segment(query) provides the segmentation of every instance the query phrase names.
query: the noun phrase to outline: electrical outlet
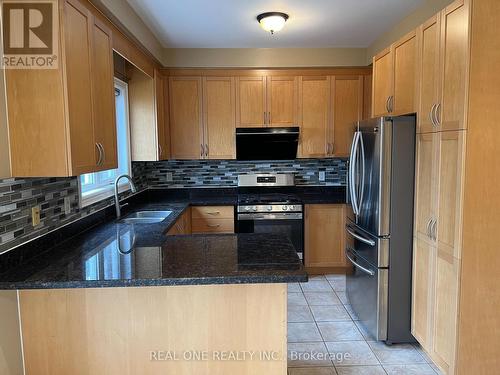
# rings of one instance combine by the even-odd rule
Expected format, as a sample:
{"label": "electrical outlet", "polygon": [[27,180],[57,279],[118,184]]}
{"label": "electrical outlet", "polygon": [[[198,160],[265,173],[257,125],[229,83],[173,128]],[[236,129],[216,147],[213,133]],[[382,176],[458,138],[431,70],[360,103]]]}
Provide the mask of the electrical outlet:
{"label": "electrical outlet", "polygon": [[40,224],[40,206],[36,206],[32,207],[32,224],[34,227]]}
{"label": "electrical outlet", "polygon": [[67,215],[71,213],[71,201],[70,197],[65,197],[64,200],[64,213]]}
{"label": "electrical outlet", "polygon": [[166,180],[167,182],[171,182],[173,181],[173,177],[172,172],[167,172],[166,175]]}
{"label": "electrical outlet", "polygon": [[320,171],[319,174],[319,180],[320,182],[324,182],[326,178],[325,173],[325,171]]}

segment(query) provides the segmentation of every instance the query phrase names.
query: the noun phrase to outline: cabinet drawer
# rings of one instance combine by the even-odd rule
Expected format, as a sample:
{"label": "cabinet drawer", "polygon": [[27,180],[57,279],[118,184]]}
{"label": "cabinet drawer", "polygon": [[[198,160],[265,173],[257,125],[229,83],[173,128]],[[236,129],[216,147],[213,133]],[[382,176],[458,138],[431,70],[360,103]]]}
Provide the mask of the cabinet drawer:
{"label": "cabinet drawer", "polygon": [[210,219],[198,218],[193,217],[192,222],[192,233],[234,233],[234,220],[226,218],[215,219],[211,218]]}
{"label": "cabinet drawer", "polygon": [[229,219],[233,220],[234,216],[234,206],[196,206],[192,208],[192,218],[203,219]]}

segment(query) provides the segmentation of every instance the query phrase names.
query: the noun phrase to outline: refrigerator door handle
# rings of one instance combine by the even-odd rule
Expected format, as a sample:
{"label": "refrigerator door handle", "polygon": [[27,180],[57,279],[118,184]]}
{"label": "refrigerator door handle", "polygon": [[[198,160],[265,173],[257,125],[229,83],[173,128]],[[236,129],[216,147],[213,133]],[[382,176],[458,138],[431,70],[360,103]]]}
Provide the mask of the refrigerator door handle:
{"label": "refrigerator door handle", "polygon": [[350,226],[347,226],[346,229],[347,232],[352,236],[360,241],[373,247],[374,245],[375,247],[375,241],[368,239],[365,238],[358,234],[354,232]]}
{"label": "refrigerator door handle", "polygon": [[357,216],[359,214],[357,202],[357,196],[355,190],[355,170],[357,161],[356,160],[357,148],[358,142],[359,132],[356,131],[353,138],[353,142],[351,148],[350,160],[349,169],[349,188],[350,196],[354,214]]}
{"label": "refrigerator door handle", "polygon": [[363,133],[359,132],[359,139],[361,155],[361,176],[362,176],[360,193],[359,198],[359,200],[357,200],[358,210],[358,214],[359,216],[360,212],[362,205],[364,193],[365,177],[366,168],[365,165],[365,153],[363,139],[362,134]]}
{"label": "refrigerator door handle", "polygon": [[[353,258],[350,256],[350,252],[348,251],[346,252],[346,256],[351,263],[357,268],[365,273],[366,273],[371,276],[374,276],[375,274],[374,272],[362,266],[355,262]],[[349,250],[351,249],[347,249]]]}

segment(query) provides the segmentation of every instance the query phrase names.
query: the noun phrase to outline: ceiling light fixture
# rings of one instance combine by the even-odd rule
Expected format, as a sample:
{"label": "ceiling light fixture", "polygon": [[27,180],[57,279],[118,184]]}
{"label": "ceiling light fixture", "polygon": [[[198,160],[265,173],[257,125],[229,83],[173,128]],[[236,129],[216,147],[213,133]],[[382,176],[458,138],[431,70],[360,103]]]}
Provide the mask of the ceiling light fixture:
{"label": "ceiling light fixture", "polygon": [[285,13],[279,12],[268,12],[257,15],[257,20],[262,28],[266,31],[270,32],[272,34],[281,30],[284,26],[289,17],[289,15]]}

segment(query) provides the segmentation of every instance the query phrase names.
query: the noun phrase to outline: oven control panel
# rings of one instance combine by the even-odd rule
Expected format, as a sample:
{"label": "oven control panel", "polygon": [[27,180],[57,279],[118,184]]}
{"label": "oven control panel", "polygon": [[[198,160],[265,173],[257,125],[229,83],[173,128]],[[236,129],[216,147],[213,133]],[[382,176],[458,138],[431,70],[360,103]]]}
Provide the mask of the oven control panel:
{"label": "oven control panel", "polygon": [[242,205],[237,207],[237,211],[238,213],[269,212],[302,212],[303,210],[302,205],[286,204],[275,204],[271,205]]}

